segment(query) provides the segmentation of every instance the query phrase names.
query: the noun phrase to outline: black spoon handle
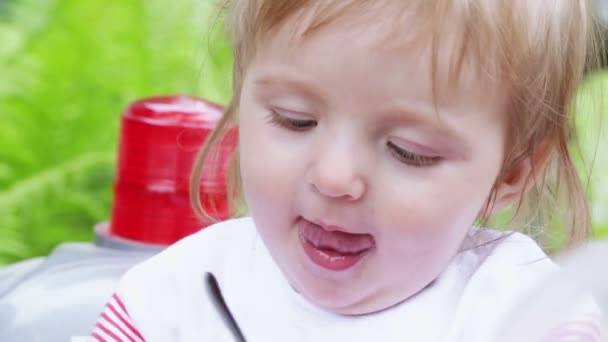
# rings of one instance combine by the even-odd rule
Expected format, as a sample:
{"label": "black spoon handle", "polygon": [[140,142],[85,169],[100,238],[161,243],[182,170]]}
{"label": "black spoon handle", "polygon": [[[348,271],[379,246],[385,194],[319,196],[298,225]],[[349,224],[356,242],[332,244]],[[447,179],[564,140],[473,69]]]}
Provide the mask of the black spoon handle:
{"label": "black spoon handle", "polygon": [[205,286],[209,294],[216,309],[227,327],[231,332],[233,336],[237,342],[247,342],[234,318],[226,304],[218,283],[215,277],[212,273],[207,272],[205,275]]}

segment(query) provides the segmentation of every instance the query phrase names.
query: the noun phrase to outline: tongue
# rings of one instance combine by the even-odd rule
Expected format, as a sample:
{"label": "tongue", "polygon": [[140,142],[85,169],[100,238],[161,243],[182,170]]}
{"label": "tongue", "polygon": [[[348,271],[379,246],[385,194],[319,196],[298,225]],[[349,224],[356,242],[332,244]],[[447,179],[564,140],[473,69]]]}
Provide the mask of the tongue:
{"label": "tongue", "polygon": [[337,231],[328,231],[317,225],[303,219],[300,228],[300,234],[301,238],[309,242],[317,248],[330,252],[334,252],[337,254],[357,254],[374,247],[374,240],[372,236],[368,234],[354,234]]}

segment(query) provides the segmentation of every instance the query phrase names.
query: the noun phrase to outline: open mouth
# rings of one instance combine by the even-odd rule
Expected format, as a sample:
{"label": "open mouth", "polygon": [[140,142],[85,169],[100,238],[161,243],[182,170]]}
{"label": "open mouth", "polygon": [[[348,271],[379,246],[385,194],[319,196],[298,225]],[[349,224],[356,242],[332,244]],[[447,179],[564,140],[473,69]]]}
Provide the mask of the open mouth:
{"label": "open mouth", "polygon": [[329,270],[336,271],[343,271],[353,267],[361,261],[375,246],[375,242],[373,238],[370,234],[355,234],[337,230],[328,230],[321,226],[300,217],[298,224],[298,233],[305,252],[310,259],[317,265]]}

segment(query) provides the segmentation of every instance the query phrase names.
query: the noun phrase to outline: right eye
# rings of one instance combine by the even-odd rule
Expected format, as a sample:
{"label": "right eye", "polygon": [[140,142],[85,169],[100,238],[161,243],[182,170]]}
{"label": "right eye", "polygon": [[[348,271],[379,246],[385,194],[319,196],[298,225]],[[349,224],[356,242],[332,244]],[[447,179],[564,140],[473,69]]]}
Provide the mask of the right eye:
{"label": "right eye", "polygon": [[287,129],[291,131],[302,132],[308,130],[317,126],[317,121],[308,119],[296,119],[280,114],[276,111],[272,110],[269,118],[269,122],[274,125]]}
{"label": "right eye", "polygon": [[392,142],[388,141],[387,146],[391,151],[391,152],[397,159],[405,164],[415,167],[425,167],[432,166],[436,164],[442,160],[442,158],[438,156],[427,156],[411,152],[400,147]]}

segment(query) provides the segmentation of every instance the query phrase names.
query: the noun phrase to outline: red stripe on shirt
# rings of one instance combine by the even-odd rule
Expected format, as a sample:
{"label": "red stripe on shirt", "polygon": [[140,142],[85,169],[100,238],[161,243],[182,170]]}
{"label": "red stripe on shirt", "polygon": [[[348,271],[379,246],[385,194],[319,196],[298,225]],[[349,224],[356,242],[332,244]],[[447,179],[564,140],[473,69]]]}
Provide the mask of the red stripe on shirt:
{"label": "red stripe on shirt", "polygon": [[[115,322],[104,312],[101,316],[104,319],[118,330],[132,342],[136,342],[136,340],[129,336],[129,335],[120,325]],[[98,321],[98,324],[102,323],[101,319],[99,323]]]}
{"label": "red stripe on shirt", "polygon": [[122,301],[118,296],[117,294],[114,294],[112,297],[127,316],[129,316],[128,310],[126,308]]}
{"label": "red stripe on shirt", "polygon": [[[101,335],[105,335],[117,342],[130,342],[145,341],[144,337],[132,323],[129,315],[124,304],[115,293],[105,307],[105,308],[97,322],[93,331],[92,336],[101,342],[107,342]],[[124,335],[127,339],[122,338],[113,333],[110,328],[114,328]],[[117,318],[112,318],[109,314],[110,312]]]}
{"label": "red stripe on shirt", "polygon": [[598,322],[587,320],[580,320],[578,321],[573,321],[561,324],[555,329],[552,332],[549,336],[546,341],[556,342],[563,341],[570,341],[571,339],[576,337],[579,342],[598,342],[602,341],[602,333]]}
{"label": "red stripe on shirt", "polygon": [[143,340],[145,340],[138,330],[132,325],[130,321],[130,317],[123,317],[115,308],[112,304],[113,303],[108,303],[108,309],[112,311],[118,318],[121,322],[130,332],[129,334],[132,334],[131,333],[137,337]]}
{"label": "red stripe on shirt", "polygon": [[102,331],[107,335],[116,341],[120,341],[121,339],[115,334],[102,324],[99,321],[96,325],[96,327],[100,329]]}
{"label": "red stripe on shirt", "polygon": [[106,340],[96,333],[92,333],[91,337],[92,336],[97,342],[107,342]]}

